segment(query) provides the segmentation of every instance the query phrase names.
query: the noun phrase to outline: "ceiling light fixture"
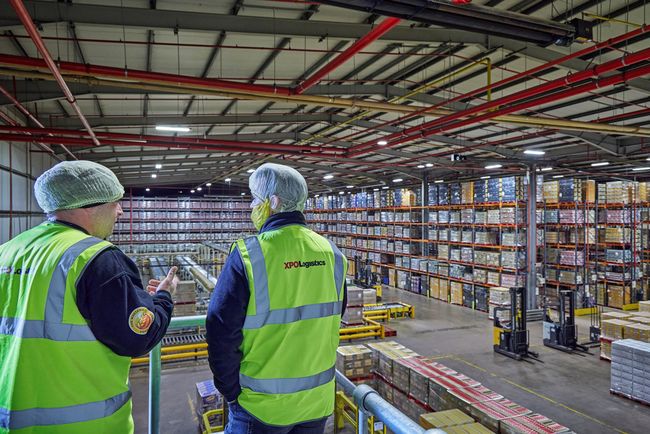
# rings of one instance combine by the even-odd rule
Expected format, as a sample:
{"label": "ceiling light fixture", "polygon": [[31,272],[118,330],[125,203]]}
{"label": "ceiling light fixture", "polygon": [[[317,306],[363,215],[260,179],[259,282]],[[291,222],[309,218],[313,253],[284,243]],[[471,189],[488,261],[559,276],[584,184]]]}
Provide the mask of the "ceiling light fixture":
{"label": "ceiling light fixture", "polygon": [[483,176],[479,179],[490,179],[490,176]]}
{"label": "ceiling light fixture", "polygon": [[247,170],[247,173],[252,173],[256,170],[251,168]]}
{"label": "ceiling light fixture", "polygon": [[426,167],[428,168],[433,167],[433,164],[431,163],[426,163],[425,166]]}
{"label": "ceiling light fixture", "polygon": [[145,191],[148,192],[150,191],[150,188],[146,188]]}
{"label": "ceiling light fixture", "polygon": [[327,175],[326,175],[322,178],[325,180],[329,180],[334,178],[334,175],[329,174]]}
{"label": "ceiling light fixture", "polygon": [[384,186],[383,185],[382,190],[385,190],[389,188],[388,186]]}
{"label": "ceiling light fixture", "polygon": [[355,187],[352,185],[347,185],[346,188],[351,189]]}
{"label": "ceiling light fixture", "polygon": [[549,171],[553,169],[552,167],[543,167],[545,168],[541,168],[541,170],[542,172]]}
{"label": "ceiling light fixture", "polygon": [[195,190],[199,191],[202,191],[202,187],[199,187]]}
{"label": "ceiling light fixture", "polygon": [[225,178],[225,182],[227,182],[227,183],[231,182],[231,178]]}
{"label": "ceiling light fixture", "polygon": [[565,176],[561,175],[555,175],[552,177],[556,179],[558,178],[562,178]]}
{"label": "ceiling light fixture", "polygon": [[502,165],[500,164],[490,164],[492,165],[487,165],[486,164],[485,169],[495,169],[502,168]]}
{"label": "ceiling light fixture", "polygon": [[208,187],[212,186],[212,183],[208,183],[210,182],[206,183],[207,188]]}
{"label": "ceiling light fixture", "polygon": [[382,139],[383,140],[380,140],[376,143],[380,146],[384,146],[388,144],[388,142],[387,141]]}
{"label": "ceiling light fixture", "polygon": [[245,194],[247,193],[243,192],[242,191],[241,196],[245,196]]}
{"label": "ceiling light fixture", "polygon": [[316,194],[315,197],[316,198],[320,197],[320,195],[318,194]]}
{"label": "ceiling light fixture", "polygon": [[601,162],[592,163],[591,166],[594,167],[605,166],[610,164],[609,162],[605,161]]}
{"label": "ceiling light fixture", "polygon": [[157,174],[153,173],[152,175],[151,173],[151,178],[155,178],[153,179],[157,178]]}
{"label": "ceiling light fixture", "polygon": [[396,178],[392,180],[392,182],[397,183],[401,182],[404,180],[401,178]]}
{"label": "ceiling light fixture", "polygon": [[425,168],[425,165],[418,165],[417,167],[418,169],[422,169]]}
{"label": "ceiling light fixture", "polygon": [[529,150],[524,150],[523,154],[534,155],[544,155],[545,153],[545,151],[539,150],[527,149]]}
{"label": "ceiling light fixture", "polygon": [[650,170],[650,167],[637,167],[632,169],[634,171],[641,171]]}
{"label": "ceiling light fixture", "polygon": [[434,183],[439,184],[437,183],[442,183],[445,181],[443,180],[435,180]]}
{"label": "ceiling light fixture", "polygon": [[379,191],[379,188],[373,188],[373,191]]}
{"label": "ceiling light fixture", "polygon": [[341,191],[337,194],[342,195],[345,193],[342,191]]}
{"label": "ceiling light fixture", "polygon": [[162,164],[158,163],[159,164],[155,164],[155,169],[160,169],[162,168]]}
{"label": "ceiling light fixture", "polygon": [[158,131],[182,132],[189,132],[190,128],[186,127],[170,126],[162,125],[158,125],[154,128]]}
{"label": "ceiling light fixture", "polygon": [[191,193],[195,193],[195,190],[193,189],[192,188]]}

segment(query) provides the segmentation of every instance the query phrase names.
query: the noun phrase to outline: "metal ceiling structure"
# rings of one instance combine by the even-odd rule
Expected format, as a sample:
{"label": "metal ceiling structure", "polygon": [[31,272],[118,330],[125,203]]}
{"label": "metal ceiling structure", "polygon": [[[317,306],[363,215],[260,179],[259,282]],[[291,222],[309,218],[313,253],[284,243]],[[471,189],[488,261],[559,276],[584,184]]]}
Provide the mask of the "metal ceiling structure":
{"label": "metal ceiling structure", "polygon": [[[370,1],[230,0],[216,1],[101,1],[11,0],[0,4],[0,140],[26,144],[35,152],[51,152],[59,159],[77,158],[98,161],[114,170],[126,187],[196,187],[209,183],[243,191],[250,170],[265,161],[284,162],[302,170],[313,192],[381,186],[398,177],[405,183],[419,182],[426,174],[430,179],[474,178],[489,173],[523,173],[529,166],[553,167],[553,174],[629,177],[649,175],[650,136],[650,28],[645,25],[650,9],[643,1],[476,0],[471,4],[421,0]],[[186,132],[160,132],[156,126],[186,127]],[[503,165],[499,172],[484,169],[489,162]],[[523,152],[530,150],[543,151],[543,156]],[[580,33],[587,27],[590,39]]]}

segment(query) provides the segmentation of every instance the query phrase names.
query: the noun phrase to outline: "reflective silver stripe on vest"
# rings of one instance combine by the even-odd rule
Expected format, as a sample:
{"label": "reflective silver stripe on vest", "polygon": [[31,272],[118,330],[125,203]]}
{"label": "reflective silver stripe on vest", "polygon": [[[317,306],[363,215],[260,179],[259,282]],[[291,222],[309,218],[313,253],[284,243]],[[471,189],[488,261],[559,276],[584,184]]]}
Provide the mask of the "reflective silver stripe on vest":
{"label": "reflective silver stripe on vest", "polygon": [[[56,266],[51,278],[46,301],[44,320],[27,320],[20,318],[14,318],[6,317],[0,318],[0,334],[16,336],[22,338],[43,338],[58,341],[93,341],[97,339],[86,324],[66,324],[62,322],[63,315],[67,276],[71,267],[79,256],[86,250],[103,241],[94,237],[88,237],[70,246],[64,253]],[[100,249],[95,255],[104,250]]]}
{"label": "reflective silver stripe on vest", "polygon": [[131,397],[131,392],[127,391],[110,398],[104,401],[100,401],[64,407],[48,408],[35,408],[11,411],[0,407],[0,428],[15,430],[35,426],[49,426],[85,422],[110,416],[120,409],[128,402]]}
{"label": "reflective silver stripe on vest", "polygon": [[247,316],[243,327],[245,329],[257,329],[270,324],[286,324],[302,320],[328,317],[334,315],[339,315],[341,312],[341,301],[332,302],[308,305],[293,308],[279,309],[260,314],[252,315]]}
{"label": "reflective silver stripe on vest", "polygon": [[255,310],[257,314],[269,312],[270,308],[267,271],[261,246],[257,237],[249,237],[244,240],[249,256],[253,273],[255,293]]}
{"label": "reflective silver stripe on vest", "polygon": [[338,299],[341,300],[341,292],[343,287],[344,271],[344,257],[336,245],[330,240],[328,240],[331,246],[335,259],[334,273]]}
{"label": "reflective silver stripe on vest", "polygon": [[250,389],[255,392],[270,394],[286,394],[299,392],[303,390],[309,390],[328,383],[334,379],[335,371],[335,367],[332,367],[322,372],[312,376],[296,378],[262,379],[257,379],[249,377],[243,374],[239,374],[241,386]]}

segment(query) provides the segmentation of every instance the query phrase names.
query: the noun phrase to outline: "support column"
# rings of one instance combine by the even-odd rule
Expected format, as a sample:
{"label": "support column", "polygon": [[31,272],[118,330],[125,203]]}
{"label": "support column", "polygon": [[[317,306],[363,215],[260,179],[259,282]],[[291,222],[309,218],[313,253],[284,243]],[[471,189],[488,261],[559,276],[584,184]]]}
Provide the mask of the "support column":
{"label": "support column", "polygon": [[526,218],[527,216],[526,235],[527,240],[526,247],[526,254],[527,276],[526,282],[527,296],[526,304],[529,311],[538,308],[536,300],[537,296],[536,262],[537,256],[536,211],[537,179],[536,168],[534,164],[528,167],[527,176],[528,183],[527,190]]}
{"label": "support column", "polygon": [[[422,208],[421,211],[421,223],[428,223],[429,214],[429,210],[425,208],[428,204],[429,200],[428,189],[428,176],[425,172],[423,175],[421,187]],[[428,225],[421,225],[421,236],[422,240],[428,240],[429,236],[429,229]],[[429,242],[422,242],[422,256],[427,257],[429,256]]]}

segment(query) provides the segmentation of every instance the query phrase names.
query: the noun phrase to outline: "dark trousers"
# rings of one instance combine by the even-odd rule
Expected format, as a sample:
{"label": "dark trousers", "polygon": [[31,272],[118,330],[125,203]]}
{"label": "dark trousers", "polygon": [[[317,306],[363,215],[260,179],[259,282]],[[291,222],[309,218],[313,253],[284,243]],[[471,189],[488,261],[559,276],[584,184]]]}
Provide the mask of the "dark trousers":
{"label": "dark trousers", "polygon": [[317,420],[289,426],[285,426],[279,427],[266,425],[256,419],[243,409],[237,402],[228,405],[229,409],[228,422],[225,430],[225,434],[323,434],[325,429],[327,418]]}

